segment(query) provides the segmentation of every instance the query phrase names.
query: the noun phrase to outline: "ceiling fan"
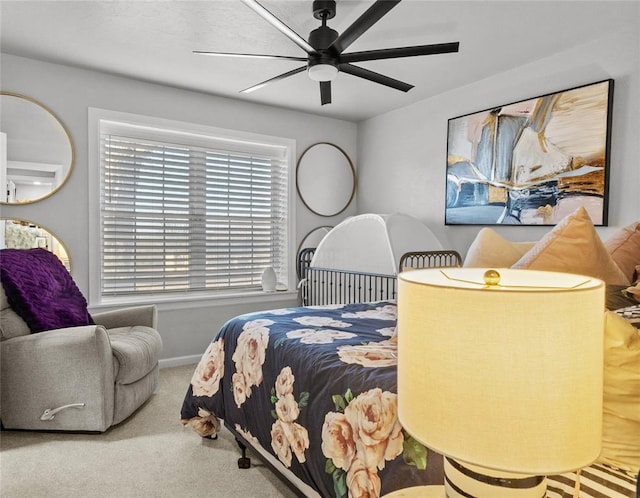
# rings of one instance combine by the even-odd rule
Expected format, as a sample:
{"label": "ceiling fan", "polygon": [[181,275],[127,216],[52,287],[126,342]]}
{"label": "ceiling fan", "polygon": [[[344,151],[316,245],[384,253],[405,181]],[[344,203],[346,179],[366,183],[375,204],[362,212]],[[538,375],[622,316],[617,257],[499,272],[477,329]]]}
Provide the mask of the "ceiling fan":
{"label": "ceiling fan", "polygon": [[240,0],[286,36],[306,52],[306,57],[254,54],[194,51],[195,54],[217,56],[274,59],[306,62],[305,65],[279,75],[242,90],[241,93],[248,93],[306,70],[311,80],[319,81],[322,106],[331,103],[331,82],[340,71],[349,74],[405,92],[409,91],[414,86],[353,64],[351,63],[385,59],[458,52],[459,42],[403,47],[344,53],[347,48],[402,0],[378,0],[345,30],[340,34],[326,25],[327,21],[336,15],[336,0],[314,0],[312,8],[314,17],[322,22],[321,26],[311,31],[308,41],[304,39],[264,7],[257,0]]}

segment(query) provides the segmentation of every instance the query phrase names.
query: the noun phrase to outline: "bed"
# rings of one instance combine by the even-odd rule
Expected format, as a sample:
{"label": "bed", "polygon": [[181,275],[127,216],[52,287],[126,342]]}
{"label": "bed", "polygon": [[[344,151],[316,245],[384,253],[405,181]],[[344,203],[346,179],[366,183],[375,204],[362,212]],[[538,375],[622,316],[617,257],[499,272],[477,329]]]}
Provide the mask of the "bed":
{"label": "bed", "polygon": [[224,419],[226,425],[250,444],[258,444],[276,457],[278,462],[321,496],[346,496],[348,489],[365,485],[368,491],[362,496],[378,496],[411,483],[442,482],[441,461],[405,433],[397,420],[396,411],[395,303],[389,300],[372,303],[290,308],[239,316],[227,323],[216,337],[195,372],[182,411],[183,420],[214,414]]}
{"label": "bed", "polygon": [[[396,411],[396,303],[392,298],[372,299],[361,303],[350,291],[328,304],[303,306],[241,315],[227,322],[215,336],[195,369],[182,406],[181,421],[203,437],[214,437],[220,429],[220,419],[235,436],[242,453],[238,463],[241,468],[251,465],[244,450],[248,445],[301,496],[338,497],[379,497],[402,488],[425,484],[443,484],[442,457],[420,444],[401,428]],[[582,471],[580,496],[603,498],[635,497],[636,475],[599,462]],[[576,474],[548,477],[548,498],[573,497]],[[632,301],[621,295],[620,288],[611,287],[616,307],[628,306]],[[417,259],[410,259],[408,266],[434,266],[428,257],[420,261],[420,255],[435,251],[419,251]],[[299,267],[304,278],[312,268],[315,256]],[[356,271],[357,275],[372,276],[368,271]]]}

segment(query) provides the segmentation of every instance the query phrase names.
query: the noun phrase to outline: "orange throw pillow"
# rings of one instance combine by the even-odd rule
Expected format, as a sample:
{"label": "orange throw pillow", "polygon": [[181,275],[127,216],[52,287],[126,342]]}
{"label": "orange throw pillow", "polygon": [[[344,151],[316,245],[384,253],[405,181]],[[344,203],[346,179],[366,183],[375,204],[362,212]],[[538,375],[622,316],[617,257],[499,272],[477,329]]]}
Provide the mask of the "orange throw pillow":
{"label": "orange throw pillow", "polygon": [[629,280],[633,281],[636,265],[640,265],[640,220],[627,226],[621,229],[606,241],[604,243],[612,258]]}
{"label": "orange throw pillow", "polygon": [[547,271],[554,271],[586,275],[601,279],[607,284],[618,285],[629,285],[629,280],[616,264],[600,239],[585,208],[580,206],[574,213],[567,216],[540,240],[517,262],[511,267]]}

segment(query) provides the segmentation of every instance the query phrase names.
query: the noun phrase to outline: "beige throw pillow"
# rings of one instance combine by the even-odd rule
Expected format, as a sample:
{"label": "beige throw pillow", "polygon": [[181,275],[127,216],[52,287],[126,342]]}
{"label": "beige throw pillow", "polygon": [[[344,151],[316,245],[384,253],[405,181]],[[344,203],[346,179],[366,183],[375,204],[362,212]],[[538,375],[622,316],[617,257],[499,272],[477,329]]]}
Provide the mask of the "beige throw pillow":
{"label": "beige throw pillow", "polygon": [[604,352],[604,387],[603,410],[603,429],[602,450],[597,461],[638,474],[640,468],[640,331],[614,312],[608,311],[606,317]]}
{"label": "beige throw pillow", "polygon": [[599,237],[585,208],[581,206],[573,213],[564,218],[520,259],[511,268],[516,268],[562,272],[586,275],[598,278],[611,285],[629,285],[629,280],[613,260]]}
{"label": "beige throw pillow", "polygon": [[640,220],[623,228],[618,231],[604,243],[612,258],[630,281],[633,281],[636,265],[640,265]]}
{"label": "beige throw pillow", "polygon": [[492,268],[508,268],[516,262],[530,249],[535,245],[535,242],[512,242],[504,238],[493,229],[485,227],[481,229],[469,248],[465,258],[463,266],[467,267]]}

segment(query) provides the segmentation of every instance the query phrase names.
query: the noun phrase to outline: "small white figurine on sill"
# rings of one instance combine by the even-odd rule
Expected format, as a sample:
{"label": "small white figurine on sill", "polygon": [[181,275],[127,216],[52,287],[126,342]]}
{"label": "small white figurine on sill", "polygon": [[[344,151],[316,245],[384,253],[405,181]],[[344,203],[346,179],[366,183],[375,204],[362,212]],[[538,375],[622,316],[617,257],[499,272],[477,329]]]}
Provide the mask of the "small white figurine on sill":
{"label": "small white figurine on sill", "polygon": [[273,292],[276,290],[277,278],[275,272],[273,268],[269,266],[263,271],[261,279],[262,287],[263,291],[268,292]]}

